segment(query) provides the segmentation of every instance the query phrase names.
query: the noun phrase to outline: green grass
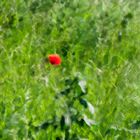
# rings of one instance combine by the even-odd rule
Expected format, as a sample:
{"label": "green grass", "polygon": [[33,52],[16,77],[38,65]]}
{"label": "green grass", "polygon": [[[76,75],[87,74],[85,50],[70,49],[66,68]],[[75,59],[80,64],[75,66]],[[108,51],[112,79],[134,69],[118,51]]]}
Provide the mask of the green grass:
{"label": "green grass", "polygon": [[[139,0],[79,0],[1,0],[0,3],[0,139],[5,140],[95,140],[140,140],[140,63],[140,4]],[[50,53],[58,53],[62,59],[62,64],[56,67],[44,61]],[[89,124],[89,118],[92,123]],[[94,107],[95,112],[92,113]]]}

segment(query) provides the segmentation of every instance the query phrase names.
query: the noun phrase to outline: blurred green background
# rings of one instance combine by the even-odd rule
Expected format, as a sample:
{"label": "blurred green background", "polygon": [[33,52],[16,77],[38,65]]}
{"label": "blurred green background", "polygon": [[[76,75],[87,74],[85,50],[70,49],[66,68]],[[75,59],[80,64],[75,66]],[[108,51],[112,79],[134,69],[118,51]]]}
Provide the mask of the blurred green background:
{"label": "blurred green background", "polygon": [[[4,140],[140,140],[140,46],[140,0],[46,0],[1,0],[0,3],[0,139]],[[62,64],[57,67],[45,62],[48,54],[56,53],[60,55],[62,59]]]}

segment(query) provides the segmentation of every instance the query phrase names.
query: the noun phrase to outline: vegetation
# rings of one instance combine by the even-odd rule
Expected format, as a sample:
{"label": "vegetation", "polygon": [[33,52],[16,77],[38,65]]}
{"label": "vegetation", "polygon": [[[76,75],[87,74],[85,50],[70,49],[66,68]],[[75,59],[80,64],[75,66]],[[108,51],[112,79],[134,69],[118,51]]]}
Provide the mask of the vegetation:
{"label": "vegetation", "polygon": [[[0,3],[0,139],[5,140],[95,140],[140,140],[140,63],[140,4],[139,0],[1,0]],[[52,65],[46,61],[49,54],[56,54],[60,54],[62,61],[61,65],[57,66]]]}

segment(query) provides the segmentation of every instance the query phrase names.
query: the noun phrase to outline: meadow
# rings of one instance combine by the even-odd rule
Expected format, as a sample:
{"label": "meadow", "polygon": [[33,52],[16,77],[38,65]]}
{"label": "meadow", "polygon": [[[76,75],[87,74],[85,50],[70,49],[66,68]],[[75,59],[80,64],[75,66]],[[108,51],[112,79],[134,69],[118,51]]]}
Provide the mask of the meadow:
{"label": "meadow", "polygon": [[[140,0],[0,0],[0,140],[140,140]],[[49,63],[48,58],[49,54],[59,54],[62,60],[61,65],[55,66]]]}

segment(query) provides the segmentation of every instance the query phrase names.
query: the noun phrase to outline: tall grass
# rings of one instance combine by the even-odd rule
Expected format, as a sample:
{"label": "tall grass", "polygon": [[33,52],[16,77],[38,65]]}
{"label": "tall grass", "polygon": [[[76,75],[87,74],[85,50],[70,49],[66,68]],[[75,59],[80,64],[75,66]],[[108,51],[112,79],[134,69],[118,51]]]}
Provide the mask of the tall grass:
{"label": "tall grass", "polygon": [[[0,139],[5,140],[64,140],[80,140],[84,139],[91,140],[125,140],[139,140],[140,136],[140,67],[139,63],[140,59],[140,12],[139,8],[140,4],[139,0],[120,0],[116,1],[110,0],[10,0],[12,1],[1,0],[0,3]],[[57,68],[46,62],[47,55],[53,53],[58,53],[62,58],[62,64]]]}

